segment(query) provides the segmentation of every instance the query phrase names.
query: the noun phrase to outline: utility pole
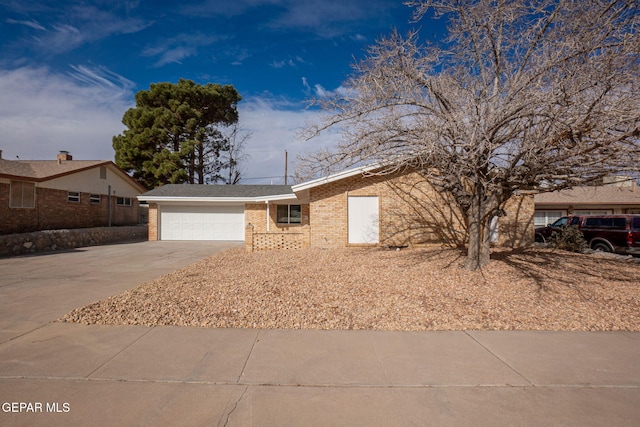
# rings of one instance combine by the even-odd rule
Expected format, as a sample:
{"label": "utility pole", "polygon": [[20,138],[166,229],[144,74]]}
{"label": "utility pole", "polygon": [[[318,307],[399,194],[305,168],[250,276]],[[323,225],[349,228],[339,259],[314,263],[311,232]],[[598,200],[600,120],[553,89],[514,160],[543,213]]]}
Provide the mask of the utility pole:
{"label": "utility pole", "polygon": [[287,185],[288,167],[288,153],[286,149],[285,151],[285,160],[284,179],[284,185]]}

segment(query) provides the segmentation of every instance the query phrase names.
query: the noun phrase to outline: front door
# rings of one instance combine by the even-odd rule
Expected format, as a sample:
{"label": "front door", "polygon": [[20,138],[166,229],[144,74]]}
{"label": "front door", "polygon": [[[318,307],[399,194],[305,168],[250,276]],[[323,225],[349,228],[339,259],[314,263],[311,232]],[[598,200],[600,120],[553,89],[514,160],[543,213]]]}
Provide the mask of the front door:
{"label": "front door", "polygon": [[377,196],[348,196],[348,244],[375,244],[379,243],[379,204]]}

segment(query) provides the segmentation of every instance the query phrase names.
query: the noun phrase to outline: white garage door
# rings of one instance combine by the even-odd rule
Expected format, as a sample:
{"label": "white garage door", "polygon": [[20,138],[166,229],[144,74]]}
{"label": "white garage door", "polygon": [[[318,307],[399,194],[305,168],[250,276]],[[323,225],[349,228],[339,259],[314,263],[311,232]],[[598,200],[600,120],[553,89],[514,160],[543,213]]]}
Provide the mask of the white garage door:
{"label": "white garage door", "polygon": [[244,240],[244,206],[161,206],[160,211],[160,240]]}

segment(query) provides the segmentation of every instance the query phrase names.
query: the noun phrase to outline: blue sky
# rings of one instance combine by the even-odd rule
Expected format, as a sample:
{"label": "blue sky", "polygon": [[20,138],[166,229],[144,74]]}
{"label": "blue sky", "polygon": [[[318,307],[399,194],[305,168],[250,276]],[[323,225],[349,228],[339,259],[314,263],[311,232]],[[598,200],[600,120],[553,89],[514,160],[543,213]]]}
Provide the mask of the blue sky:
{"label": "blue sky", "polygon": [[397,28],[403,33],[417,24],[409,24],[412,10],[397,0],[234,0],[166,1],[120,1],[116,0],[62,1],[0,0],[0,148],[5,159],[54,159],[59,150],[67,150],[77,159],[113,159],[112,137],[125,129],[120,120],[125,111],[134,105],[134,94],[155,82],[177,82],[180,77],[202,83],[233,84],[243,97],[239,107],[241,128],[252,134],[245,150],[250,157],[244,166],[243,183],[282,183],[285,150],[289,151],[290,171],[298,154],[329,143],[338,136],[329,134],[313,142],[300,142],[295,133],[308,122],[317,119],[318,110],[307,108],[306,99],[338,89],[351,71],[351,66],[376,39]]}

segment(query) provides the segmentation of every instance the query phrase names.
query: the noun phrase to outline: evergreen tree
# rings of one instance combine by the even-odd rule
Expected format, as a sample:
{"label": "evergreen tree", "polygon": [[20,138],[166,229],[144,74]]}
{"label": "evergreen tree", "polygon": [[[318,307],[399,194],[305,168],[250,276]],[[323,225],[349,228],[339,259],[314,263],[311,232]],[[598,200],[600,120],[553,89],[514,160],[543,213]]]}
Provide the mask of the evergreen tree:
{"label": "evergreen tree", "polygon": [[180,79],[177,84],[165,82],[150,85],[150,89],[141,91],[136,94],[136,106],[125,113],[122,120],[127,129],[121,134],[113,138],[116,164],[125,170],[133,173],[133,177],[147,188],[154,188],[167,183],[195,183],[202,184],[223,179],[221,171],[227,167],[221,163],[222,154],[229,149],[229,143],[217,127],[230,125],[238,122],[237,104],[241,98],[235,88],[231,85],[208,84],[200,85],[188,80]]}

